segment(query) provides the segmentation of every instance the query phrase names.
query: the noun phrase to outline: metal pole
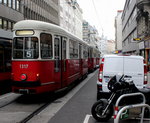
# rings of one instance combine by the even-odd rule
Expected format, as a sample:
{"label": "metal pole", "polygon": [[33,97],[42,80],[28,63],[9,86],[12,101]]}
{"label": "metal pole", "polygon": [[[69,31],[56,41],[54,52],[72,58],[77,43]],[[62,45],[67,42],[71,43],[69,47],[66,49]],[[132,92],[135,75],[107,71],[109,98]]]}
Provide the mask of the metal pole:
{"label": "metal pole", "polygon": [[[115,119],[114,118],[114,123],[119,123],[119,119],[121,114],[122,114],[122,112],[128,109],[140,107],[144,107],[142,108],[147,107],[149,110],[150,112],[150,106],[147,104],[135,104],[133,105],[126,106],[119,110],[119,111]],[[141,122],[139,123],[143,123],[143,119],[141,118]],[[142,117],[143,117],[144,113],[143,111],[142,113]]]}
{"label": "metal pole", "polygon": [[141,95],[143,98],[143,102],[139,103],[141,104],[145,104],[146,100],[144,94],[143,94],[139,92],[140,93],[135,93],[125,94],[121,95],[117,100],[115,106],[115,112],[114,117],[115,119],[119,110],[119,103],[124,97],[135,96]]}

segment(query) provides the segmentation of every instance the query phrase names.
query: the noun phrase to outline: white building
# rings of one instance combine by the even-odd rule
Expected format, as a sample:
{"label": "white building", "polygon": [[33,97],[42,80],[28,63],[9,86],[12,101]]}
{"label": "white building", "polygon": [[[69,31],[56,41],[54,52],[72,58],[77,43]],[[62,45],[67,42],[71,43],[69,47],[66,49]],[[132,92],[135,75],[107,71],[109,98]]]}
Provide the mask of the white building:
{"label": "white building", "polygon": [[117,16],[115,18],[115,42],[116,40],[115,44],[116,42],[115,46],[115,50],[119,52],[123,51],[122,50],[122,19],[121,18],[123,10],[122,12],[122,10],[118,10],[117,12]]}
{"label": "white building", "polygon": [[107,39],[102,35],[100,40],[98,42],[98,47],[101,52],[101,56],[104,56],[102,55],[107,54]]}
{"label": "white building", "polygon": [[60,8],[60,26],[72,33],[81,39],[82,39],[82,21],[83,19],[82,14],[82,10],[79,6],[79,4],[75,1],[77,0],[59,0]]}
{"label": "white building", "polygon": [[110,54],[114,53],[115,49],[115,41],[113,40],[107,40],[107,54]]}

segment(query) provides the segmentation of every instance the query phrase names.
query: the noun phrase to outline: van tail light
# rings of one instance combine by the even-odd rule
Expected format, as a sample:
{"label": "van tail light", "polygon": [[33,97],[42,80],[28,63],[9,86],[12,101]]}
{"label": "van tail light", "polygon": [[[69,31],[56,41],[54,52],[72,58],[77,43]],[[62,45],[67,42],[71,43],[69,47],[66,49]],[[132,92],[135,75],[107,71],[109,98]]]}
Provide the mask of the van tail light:
{"label": "van tail light", "polygon": [[148,82],[147,70],[147,66],[145,62],[144,63],[144,84],[147,84]]}
{"label": "van tail light", "polygon": [[40,79],[40,74],[38,74],[40,73],[36,74],[36,78],[38,82]]}
{"label": "van tail light", "polygon": [[104,63],[103,65],[104,62],[104,58],[103,57],[101,64],[100,65],[98,78],[99,82],[102,82],[103,68]]}

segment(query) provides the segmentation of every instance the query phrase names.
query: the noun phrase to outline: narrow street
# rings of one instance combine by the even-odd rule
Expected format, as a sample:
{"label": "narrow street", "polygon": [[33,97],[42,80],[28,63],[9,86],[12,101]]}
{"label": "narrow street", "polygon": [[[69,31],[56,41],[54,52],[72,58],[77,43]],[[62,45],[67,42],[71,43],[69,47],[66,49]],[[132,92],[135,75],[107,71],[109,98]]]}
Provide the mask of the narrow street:
{"label": "narrow street", "polygon": [[[35,123],[33,122],[42,123],[40,122],[47,123],[45,122],[52,123],[99,123],[92,117],[91,112],[91,108],[93,104],[96,100],[96,86],[97,74],[97,70],[96,72],[89,74],[88,78],[87,78],[83,81],[76,87],[72,90],[66,95],[65,96],[54,101],[47,109],[36,116],[30,121],[27,123]],[[140,120],[125,120],[123,121],[119,121],[122,123],[140,123]],[[114,119],[112,119],[107,122],[108,123],[113,123],[114,121]],[[144,123],[149,123],[150,121],[144,121]],[[105,121],[104,123],[106,123]]]}

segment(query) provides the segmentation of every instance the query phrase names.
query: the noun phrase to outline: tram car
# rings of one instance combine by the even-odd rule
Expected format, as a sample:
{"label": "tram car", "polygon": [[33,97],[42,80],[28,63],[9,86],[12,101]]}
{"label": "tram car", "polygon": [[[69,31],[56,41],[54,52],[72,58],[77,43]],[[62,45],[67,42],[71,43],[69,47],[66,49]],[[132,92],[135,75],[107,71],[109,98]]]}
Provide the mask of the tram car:
{"label": "tram car", "polygon": [[96,50],[96,68],[99,68],[100,62],[100,54],[101,54],[99,50],[97,48]]}
{"label": "tram car", "polygon": [[0,42],[0,94],[3,93],[10,91],[11,91],[11,52],[12,44],[11,40],[7,39],[2,39],[1,37]]}
{"label": "tram car", "polygon": [[99,55],[100,57],[100,52],[99,51],[96,47],[92,46],[89,45],[88,50],[88,70],[89,72],[93,72],[99,65],[99,59],[100,61],[99,57],[100,59]]}
{"label": "tram car", "polygon": [[13,36],[12,57],[12,91],[16,93],[27,94],[37,94],[47,92],[54,91],[68,87],[72,83],[76,80],[81,78],[87,76],[88,72],[88,45],[83,41],[60,27],[46,22],[31,20],[24,20],[17,22],[14,26]]}

